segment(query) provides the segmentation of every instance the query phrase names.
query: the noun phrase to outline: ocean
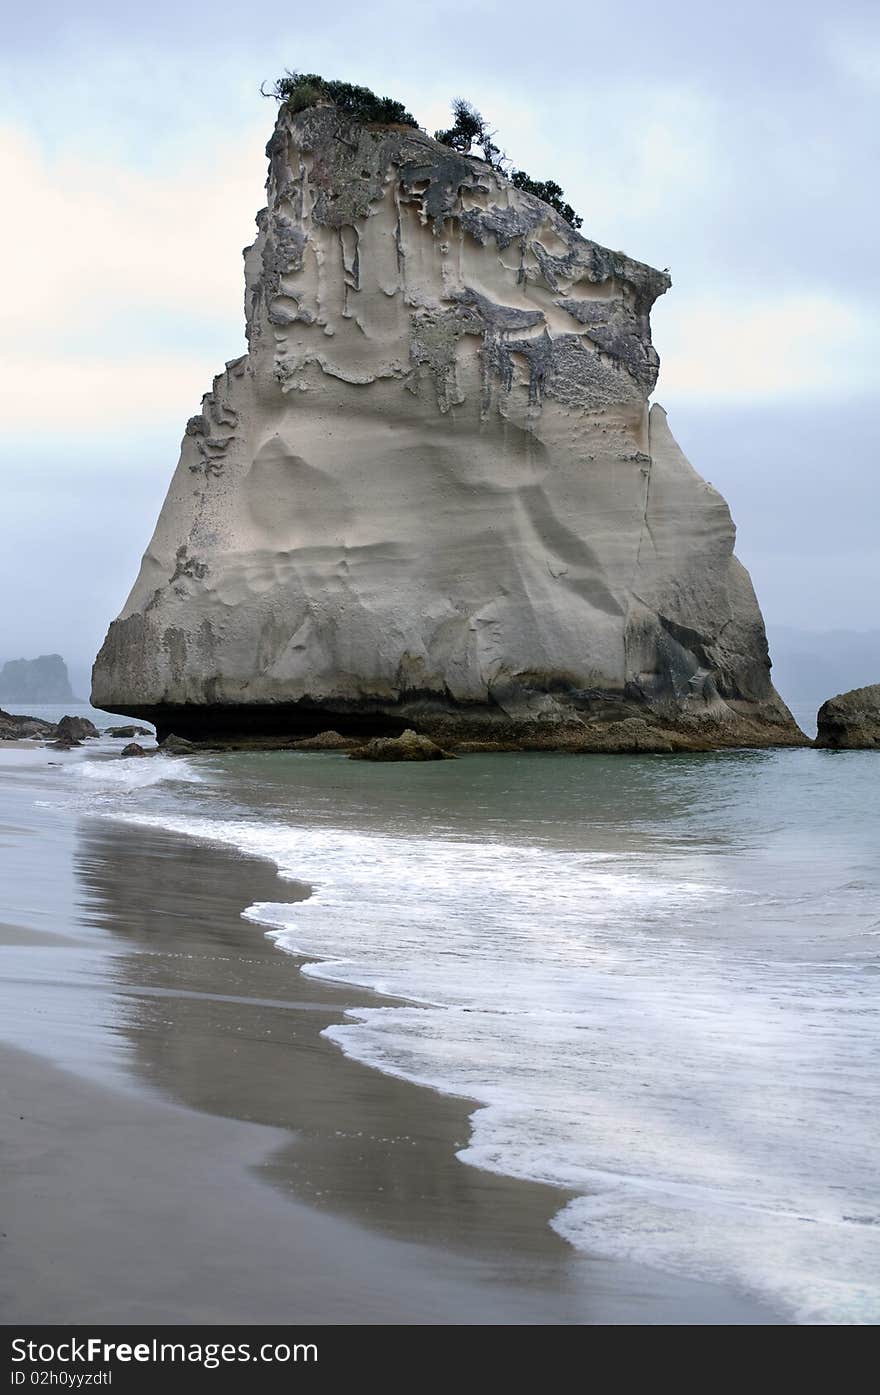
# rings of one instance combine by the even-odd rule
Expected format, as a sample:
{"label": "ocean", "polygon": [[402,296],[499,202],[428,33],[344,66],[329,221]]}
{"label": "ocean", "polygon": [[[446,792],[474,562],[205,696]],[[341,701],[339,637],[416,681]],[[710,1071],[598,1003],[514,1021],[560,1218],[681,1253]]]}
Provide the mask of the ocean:
{"label": "ocean", "polygon": [[[880,1198],[878,1192],[880,897],[878,763],[874,753],[791,750],[662,756],[485,755],[417,765],[373,765],[326,753],[237,753],[184,759],[119,759],[120,743],[106,739],[70,753],[6,753],[5,782],[18,779],[20,806],[60,827],[85,815],[158,828],[269,860],[279,872],[277,900],[237,908],[285,954],[296,956],[305,975],[380,993],[391,1005],[357,1007],[324,1033],[339,1050],[379,1071],[474,1101],[470,1135],[458,1155],[463,1165],[559,1187],[553,1228],[578,1251],[733,1287],[759,1297],[784,1319],[810,1323],[868,1323],[880,1320]],[[285,879],[310,886],[307,900],[285,898]]]}

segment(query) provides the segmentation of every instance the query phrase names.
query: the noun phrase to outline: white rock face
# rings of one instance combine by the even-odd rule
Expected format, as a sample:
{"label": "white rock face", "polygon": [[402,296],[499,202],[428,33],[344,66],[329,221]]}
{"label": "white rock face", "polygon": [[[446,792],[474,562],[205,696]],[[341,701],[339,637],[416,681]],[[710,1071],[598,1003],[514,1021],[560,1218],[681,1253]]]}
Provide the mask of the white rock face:
{"label": "white rock face", "polygon": [[435,736],[542,744],[627,747],[626,731],[641,720],[679,745],[765,744],[803,739],[771,685],[763,623],[747,574],[733,555],[734,529],[726,504],[692,469],[671,437],[662,408],[646,405],[659,365],[650,340],[649,307],[669,285],[667,276],[580,237],[549,206],[518,190],[482,161],[456,154],[416,129],[351,125],[330,105],[291,116],[282,111],[269,148],[268,208],[258,214],[258,238],[245,254],[248,355],[227,365],[186,430],[180,461],[135,585],[95,664],[92,701],[192,737],[247,733],[301,735],[328,727],[374,734],[411,727]]}

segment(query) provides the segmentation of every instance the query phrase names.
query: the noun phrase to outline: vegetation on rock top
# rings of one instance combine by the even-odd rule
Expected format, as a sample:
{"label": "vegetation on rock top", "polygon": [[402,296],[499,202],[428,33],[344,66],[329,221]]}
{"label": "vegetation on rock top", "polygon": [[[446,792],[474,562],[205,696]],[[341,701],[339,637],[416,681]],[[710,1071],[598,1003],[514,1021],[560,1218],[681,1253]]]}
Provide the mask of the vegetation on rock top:
{"label": "vegetation on rock top", "polygon": [[[264,95],[273,97],[294,114],[324,102],[334,103],[345,114],[358,121],[411,126],[418,129],[417,121],[400,102],[388,97],[380,97],[367,88],[335,80],[328,80],[316,74],[305,74],[289,71],[268,89],[261,89]],[[465,155],[470,154],[475,145],[482,153],[483,159],[511,181],[514,186],[540,199],[554,209],[574,230],[581,227],[582,219],[565,199],[562,187],[553,180],[535,180],[523,170],[514,168],[494,139],[496,134],[476,108],[462,97],[452,101],[454,123],[450,128],[434,132],[437,141]]]}
{"label": "vegetation on rock top", "polygon": [[572,228],[579,229],[582,225],[583,220],[563,197],[563,190],[559,184],[552,180],[538,181],[531,178],[525,171],[516,169],[509,176],[514,186],[537,197],[555,209]]}
{"label": "vegetation on rock top", "polygon": [[537,197],[552,207],[576,230],[582,225],[582,219],[564,199],[564,190],[553,180],[534,180],[522,169],[510,169],[510,162],[493,139],[497,132],[490,130],[487,122],[476,108],[463,98],[455,98],[451,104],[455,122],[451,128],[435,131],[435,139],[444,144],[465,154],[469,153],[473,145],[478,146],[487,162],[509,178],[514,186]]}
{"label": "vegetation on rock top", "polygon": [[263,89],[263,95],[273,97],[294,114],[323,102],[331,102],[347,115],[358,121],[408,125],[417,129],[418,123],[399,101],[387,97],[380,97],[367,88],[336,80],[328,80],[319,75],[288,72],[276,81],[269,90]]}

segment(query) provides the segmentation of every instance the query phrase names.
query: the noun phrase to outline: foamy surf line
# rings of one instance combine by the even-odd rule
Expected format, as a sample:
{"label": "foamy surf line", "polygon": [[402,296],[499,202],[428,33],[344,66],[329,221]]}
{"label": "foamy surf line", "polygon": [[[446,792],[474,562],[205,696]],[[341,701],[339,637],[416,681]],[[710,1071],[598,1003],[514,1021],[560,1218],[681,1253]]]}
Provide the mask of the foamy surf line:
{"label": "foamy surf line", "polygon": [[[738,959],[722,963],[681,934],[718,902],[718,887],[672,879],[630,857],[293,826],[116,810],[113,816],[226,846],[273,862],[282,877],[311,884],[314,895],[304,903],[260,903],[244,910],[284,950],[306,961],[302,973],[403,999],[401,1006],[357,1009],[324,1033],[348,1055],[389,1075],[478,1102],[470,1143],[458,1156],[469,1165],[581,1193],[557,1212],[552,1226],[577,1249],[744,1288],[799,1321],[870,1322],[880,1317],[880,1253],[869,1176],[856,1175],[850,1192],[820,1180],[841,1173],[820,1108],[837,1065],[847,1068],[848,1041],[834,1011],[841,983],[819,981],[821,1047],[805,1037],[798,968]],[[861,1101],[838,1103],[837,1134],[857,1137]]]}
{"label": "foamy surf line", "polygon": [[121,758],[108,754],[107,759],[90,759],[71,763],[66,770],[73,778],[114,793],[120,789],[131,790],[146,789],[163,783],[204,784],[204,778],[189,761],[182,757],[173,757],[157,754]]}

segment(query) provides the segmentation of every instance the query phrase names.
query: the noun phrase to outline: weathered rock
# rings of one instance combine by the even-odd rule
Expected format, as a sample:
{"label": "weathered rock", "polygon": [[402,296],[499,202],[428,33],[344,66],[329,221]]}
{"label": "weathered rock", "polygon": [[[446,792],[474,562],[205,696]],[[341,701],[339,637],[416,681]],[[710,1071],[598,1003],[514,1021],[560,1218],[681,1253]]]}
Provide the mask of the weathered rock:
{"label": "weathered rock", "polygon": [[818,712],[816,746],[831,749],[880,749],[880,683],[852,690],[832,698],[824,703]]}
{"label": "weathered rock", "polygon": [[159,749],[164,753],[170,755],[184,755],[191,754],[198,750],[197,746],[193,743],[172,733],[159,743]]}
{"label": "weathered rock", "polygon": [[41,719],[26,715],[13,714],[0,710],[0,740],[45,739],[56,734],[56,724]]}
{"label": "weathered rock", "polygon": [[100,734],[97,728],[91,720],[80,716],[65,715],[57,724],[57,733],[58,739],[67,739],[78,742],[85,738],[98,737]]}
{"label": "weathered rock", "polygon": [[374,738],[364,746],[350,752],[349,759],[380,762],[393,761],[431,761],[456,759],[453,754],[441,748],[428,738],[408,728],[397,738]]}
{"label": "weathered rock", "polygon": [[131,742],[122,749],[121,758],[141,757],[145,757],[149,754],[142,746],[135,742]]}
{"label": "weathered rock", "polygon": [[52,742],[48,743],[50,748],[61,750],[69,750],[83,745],[83,741],[79,740],[62,737]]}
{"label": "weathered rock", "polygon": [[311,737],[288,743],[290,749],[306,751],[347,751],[357,748],[360,743],[354,737],[346,737],[335,731],[328,730]]}
{"label": "weathered rock", "polygon": [[105,735],[115,738],[133,738],[137,736],[151,736],[152,732],[148,728],[135,725],[106,728]]}
{"label": "weathered rock", "polygon": [[586,753],[594,752],[614,754],[669,753],[676,749],[688,748],[689,744],[675,731],[667,731],[640,718],[629,718],[624,720],[597,727],[593,733],[587,728],[581,748]]}
{"label": "weathered rock", "polygon": [[[308,737],[320,721],[344,734],[380,735],[410,727],[445,744],[468,741],[529,748],[591,749],[610,725],[607,749],[664,749],[671,731],[685,748],[806,743],[772,685],[764,626],[748,575],[733,554],[734,528],[725,501],[686,462],[659,406],[647,407],[659,364],[650,336],[650,305],[670,284],[667,275],[579,236],[559,215],[479,159],[460,155],[412,128],[357,125],[326,104],[292,116],[282,109],[269,149],[268,203],[245,259],[248,355],[227,364],[186,429],[179,465],[137,580],[94,665],[93,702],[201,740]],[[616,726],[634,718],[655,732],[650,736]]]}

